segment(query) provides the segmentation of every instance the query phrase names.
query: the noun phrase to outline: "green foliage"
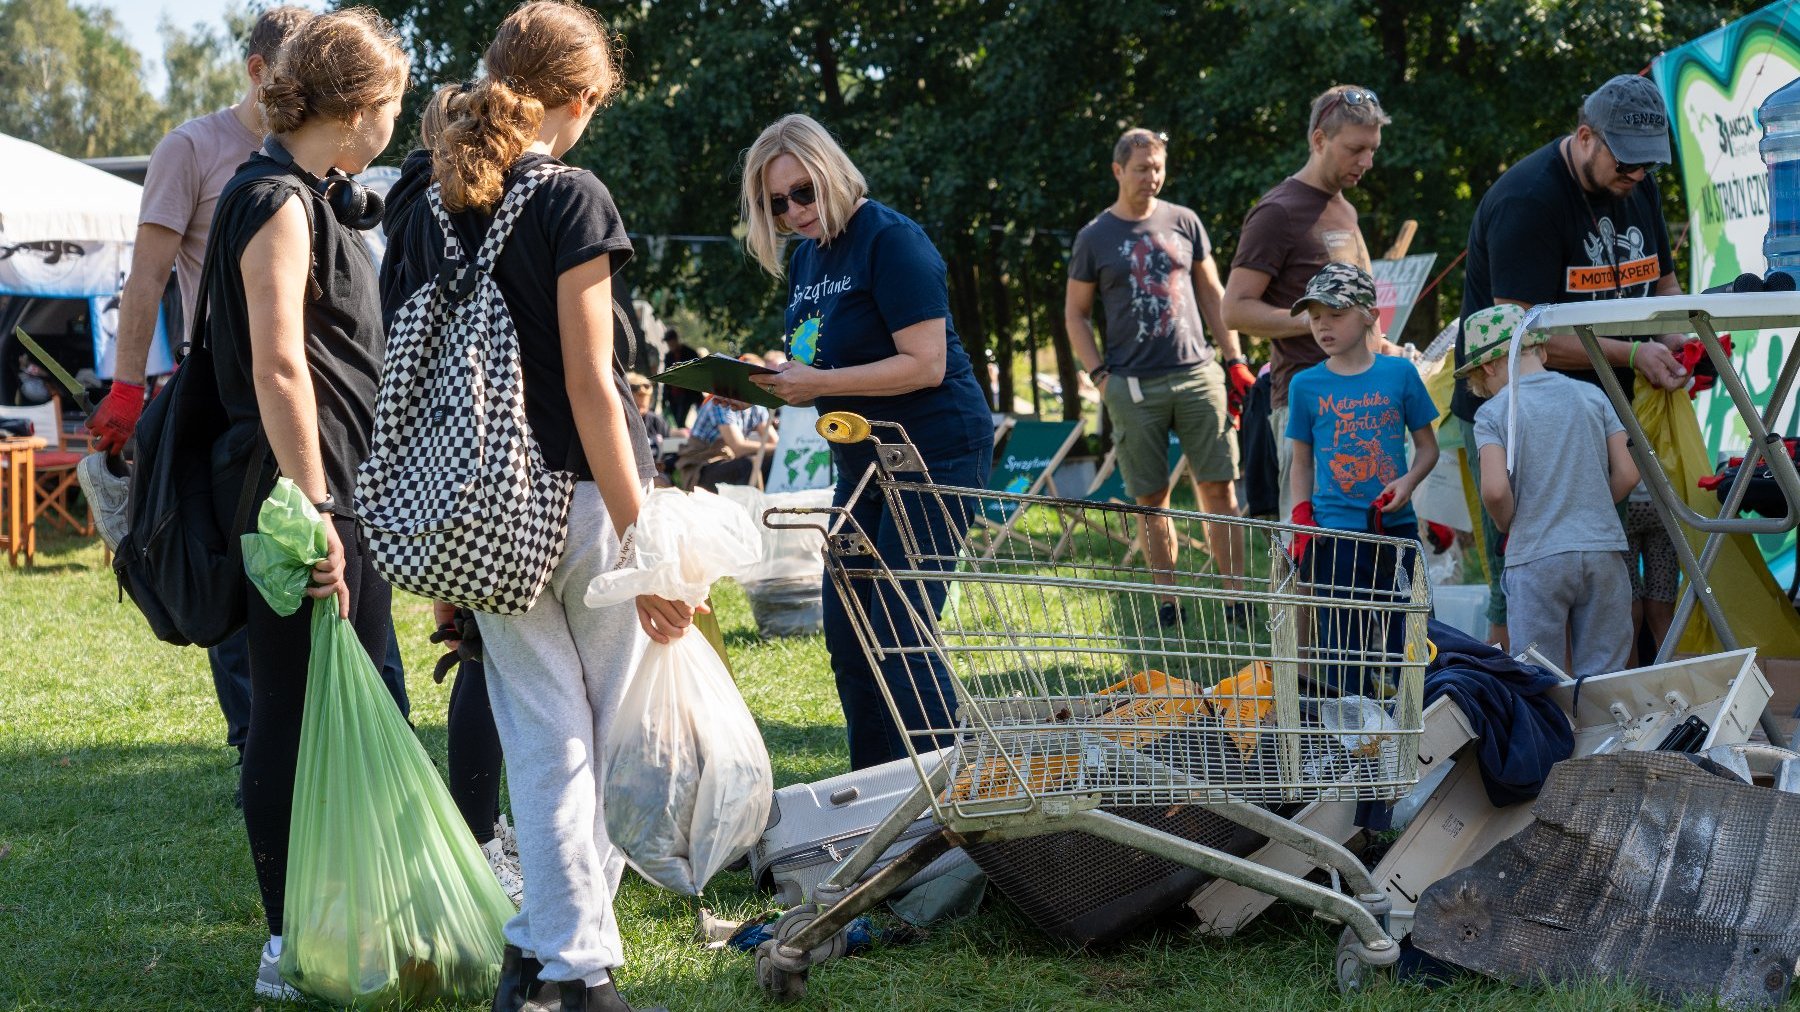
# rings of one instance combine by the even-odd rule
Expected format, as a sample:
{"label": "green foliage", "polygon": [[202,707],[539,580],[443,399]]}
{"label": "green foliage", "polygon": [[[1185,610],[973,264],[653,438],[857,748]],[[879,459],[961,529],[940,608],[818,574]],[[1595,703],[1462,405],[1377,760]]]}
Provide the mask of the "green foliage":
{"label": "green foliage", "polygon": [[[1068,0],[1053,4],[793,0],[789,2],[651,3],[601,7],[629,48],[627,91],[570,156],[606,179],[634,231],[656,235],[722,235],[736,224],[739,159],[760,128],[787,111],[807,111],[835,131],[869,179],[875,196],[921,221],[948,259],[957,328],[977,355],[992,349],[1008,390],[1013,350],[1060,345],[1064,256],[1072,233],[1114,198],[1109,149],[1121,128],[1138,123],[1169,132],[1171,176],[1164,196],[1197,209],[1227,263],[1244,214],[1258,195],[1304,163],[1307,103],[1331,83],[1352,82],[1376,89],[1393,118],[1374,170],[1354,194],[1371,248],[1383,251],[1405,218],[1420,222],[1414,251],[1438,251],[1444,265],[1462,248],[1476,201],[1506,166],[1570,128],[1581,96],[1613,74],[1639,71],[1657,54],[1760,6],[1760,0],[1244,0]],[[730,341],[763,348],[780,336],[777,288],[733,244],[644,243],[628,276],[668,309],[677,301]],[[414,38],[420,89],[469,74],[511,0],[377,0]],[[1460,276],[1453,272],[1438,290],[1444,301],[1415,313],[1414,334],[1427,334],[1457,309]],[[1064,354],[1064,388],[1074,376]]]}
{"label": "green foliage", "polygon": [[246,86],[241,41],[253,20],[242,7],[227,13],[226,25],[221,28],[200,21],[185,29],[165,17],[160,26],[164,49],[163,60],[167,77],[167,88],[163,102],[165,119],[177,123],[232,105],[241,97]]}
{"label": "green foliage", "polygon": [[0,51],[9,55],[0,65],[0,131],[79,157],[148,151],[165,130],[158,101],[142,86],[140,55],[125,42],[121,26],[110,9],[73,7],[65,0],[5,0],[0,3]]}

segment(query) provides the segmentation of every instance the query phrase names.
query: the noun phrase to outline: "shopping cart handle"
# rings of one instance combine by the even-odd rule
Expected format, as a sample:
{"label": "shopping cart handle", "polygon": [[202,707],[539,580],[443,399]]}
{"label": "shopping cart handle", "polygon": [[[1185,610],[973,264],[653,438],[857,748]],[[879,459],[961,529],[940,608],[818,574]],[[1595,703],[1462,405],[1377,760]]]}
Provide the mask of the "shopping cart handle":
{"label": "shopping cart handle", "polygon": [[835,411],[822,415],[815,426],[818,434],[830,442],[840,444],[858,443],[870,437],[872,427],[863,416],[847,411]]}

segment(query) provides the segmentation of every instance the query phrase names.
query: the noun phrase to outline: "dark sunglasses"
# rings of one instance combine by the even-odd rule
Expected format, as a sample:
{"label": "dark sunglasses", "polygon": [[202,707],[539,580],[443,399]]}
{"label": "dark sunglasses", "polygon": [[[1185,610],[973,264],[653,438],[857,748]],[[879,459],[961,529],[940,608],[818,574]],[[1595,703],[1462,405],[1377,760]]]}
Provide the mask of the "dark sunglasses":
{"label": "dark sunglasses", "polygon": [[1654,175],[1661,163],[1656,162],[1626,163],[1619,160],[1609,147],[1608,152],[1615,162],[1615,169],[1617,174],[1622,176],[1635,174],[1639,172],[1643,172]]}
{"label": "dark sunglasses", "polygon": [[771,194],[768,199],[771,212],[776,216],[784,215],[789,211],[790,201],[799,206],[812,206],[818,198],[813,184],[809,183],[793,188],[788,194]]}
{"label": "dark sunglasses", "polygon": [[1365,89],[1350,88],[1339,92],[1328,102],[1315,121],[1314,129],[1321,128],[1331,113],[1341,104],[1356,106],[1367,104],[1372,107],[1380,108],[1379,97],[1372,91]]}
{"label": "dark sunglasses", "polygon": [[631,389],[634,391],[649,391],[653,389],[652,385],[648,383],[641,384],[631,384]]}

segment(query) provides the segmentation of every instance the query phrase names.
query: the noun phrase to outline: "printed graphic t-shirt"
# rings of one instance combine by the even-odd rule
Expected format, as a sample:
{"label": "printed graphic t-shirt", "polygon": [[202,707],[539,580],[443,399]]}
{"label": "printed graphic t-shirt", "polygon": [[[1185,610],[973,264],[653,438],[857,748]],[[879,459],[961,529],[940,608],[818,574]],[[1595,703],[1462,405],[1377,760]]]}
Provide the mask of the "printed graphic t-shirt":
{"label": "printed graphic t-shirt", "polygon": [[[867,418],[899,423],[929,463],[966,455],[992,443],[993,424],[987,403],[950,317],[945,263],[921,228],[905,216],[870,199],[853,214],[842,231],[827,244],[800,239],[789,265],[790,295],[785,311],[788,354],[792,360],[823,369],[844,368],[877,362],[897,354],[892,334],[916,323],[944,318],[947,344],[944,378],[937,386],[892,396],[830,396],[817,399],[819,412],[853,411]],[[874,454],[869,443],[832,446],[841,477],[859,480]]]}
{"label": "printed graphic t-shirt", "polygon": [[[1231,267],[1253,269],[1271,277],[1260,301],[1286,311],[1303,295],[1307,284],[1328,262],[1351,263],[1371,271],[1371,260],[1358,225],[1358,211],[1342,193],[1330,194],[1290,176],[1262,196],[1246,216]],[[1325,353],[1309,334],[1271,340],[1272,406],[1278,410],[1289,403],[1288,387],[1295,373],[1327,358]]]}
{"label": "printed graphic t-shirt", "polygon": [[[1410,432],[1432,425],[1438,413],[1414,365],[1403,358],[1377,355],[1369,368],[1353,376],[1338,375],[1323,362],[1297,373],[1291,382],[1286,437],[1311,444],[1314,462],[1313,507],[1318,524],[1329,529],[1367,531],[1367,510],[1385,487],[1405,473]],[[1417,522],[1410,504],[1383,518],[1389,528]]]}
{"label": "printed graphic t-shirt", "polygon": [[1205,363],[1213,357],[1200,318],[1192,274],[1194,264],[1211,256],[1210,240],[1196,213],[1185,207],[1160,201],[1149,217],[1140,221],[1124,220],[1106,209],[1081,229],[1075,240],[1069,266],[1070,279],[1096,284],[1104,314],[1103,348],[1105,365],[1112,373],[1125,376],[1149,376]]}
{"label": "printed graphic t-shirt", "polygon": [[[1587,194],[1575,180],[1560,153],[1561,139],[1540,148],[1505,172],[1481,200],[1470,230],[1461,315],[1462,319],[1505,298],[1532,305],[1652,296],[1661,277],[1674,271],[1659,192],[1653,177],[1646,176],[1625,198]],[[1473,421],[1481,400],[1458,379],[1452,407],[1458,418]],[[1627,399],[1633,395],[1635,372],[1629,368],[1614,368]],[[1598,384],[1595,371],[1559,370],[1574,378]],[[1455,360],[1459,367],[1465,360],[1465,346],[1459,333]]]}

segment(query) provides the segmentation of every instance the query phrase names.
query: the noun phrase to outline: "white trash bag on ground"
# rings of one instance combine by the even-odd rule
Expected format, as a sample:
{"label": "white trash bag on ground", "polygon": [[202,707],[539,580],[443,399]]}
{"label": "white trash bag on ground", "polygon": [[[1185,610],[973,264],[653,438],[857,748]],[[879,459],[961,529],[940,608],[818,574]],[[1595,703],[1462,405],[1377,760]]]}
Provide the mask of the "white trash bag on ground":
{"label": "white trash bag on ground", "polygon": [[[693,630],[667,644],[651,643],[626,689],[605,752],[604,808],[608,834],[640,874],[666,889],[697,896],[713,874],[750,850],[763,833],[773,788],[769,755],[755,722],[721,659],[704,637]],[[736,575],[762,558],[761,536],[743,508],[710,493],[660,489],[649,494],[635,526],[636,565],[595,577],[584,596],[588,607],[604,607],[650,594],[699,606],[716,580]]]}

